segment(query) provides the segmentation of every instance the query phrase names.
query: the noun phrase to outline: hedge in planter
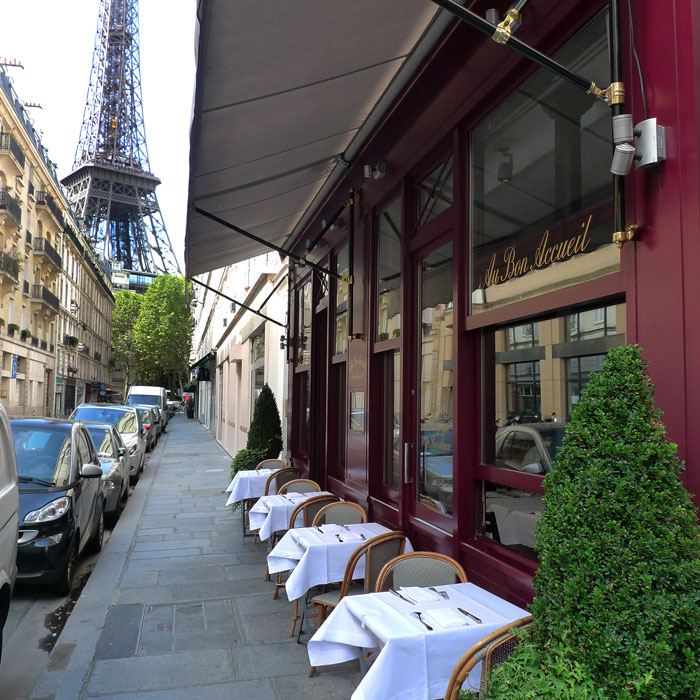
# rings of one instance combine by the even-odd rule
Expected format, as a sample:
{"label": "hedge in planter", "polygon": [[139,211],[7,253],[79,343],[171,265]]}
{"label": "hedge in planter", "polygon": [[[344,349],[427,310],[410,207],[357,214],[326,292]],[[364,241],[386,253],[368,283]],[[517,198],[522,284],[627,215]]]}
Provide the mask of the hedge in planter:
{"label": "hedge in planter", "polygon": [[[638,346],[624,346],[610,350],[600,372],[594,374],[573,414],[553,469],[546,477],[543,513],[537,529],[537,548],[541,564],[534,580],[537,593],[532,609],[535,621],[531,633],[533,647],[528,643],[494,674],[488,697],[498,698],[557,697],[549,694],[527,695],[527,688],[540,682],[521,660],[536,648],[542,672],[553,659],[582,671],[609,698],[699,698],[700,694],[700,541],[695,509],[678,476],[683,468],[678,458],[676,445],[667,441],[660,411],[654,407],[652,387]],[[520,673],[522,695],[506,689],[505,679]]]}
{"label": "hedge in planter", "polygon": [[278,457],[283,445],[281,434],[281,422],[274,395],[268,384],[264,384],[255,402],[253,416],[249,430],[246,448],[238,452],[232,463],[232,477],[238,470],[255,468],[260,461]]}

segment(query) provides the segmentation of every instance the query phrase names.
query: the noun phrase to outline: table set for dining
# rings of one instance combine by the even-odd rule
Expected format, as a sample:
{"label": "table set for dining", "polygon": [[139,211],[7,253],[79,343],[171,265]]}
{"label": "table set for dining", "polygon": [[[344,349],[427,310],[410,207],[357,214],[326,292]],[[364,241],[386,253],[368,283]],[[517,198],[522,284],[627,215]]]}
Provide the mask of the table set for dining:
{"label": "table set for dining", "polygon": [[[452,670],[464,652],[496,630],[527,615],[526,611],[471,583],[453,583],[429,587],[408,586],[371,593],[344,595],[307,643],[311,668],[358,659],[366,671],[351,700],[430,700],[443,697]],[[360,557],[351,577],[356,580],[365,577],[365,556],[354,552],[381,536],[400,536],[379,523],[359,522],[340,524],[325,522],[305,527],[300,513],[295,523],[289,522],[294,510],[309,499],[330,493],[323,491],[304,493],[287,492],[264,496],[264,486],[273,470],[239,472],[229,487],[229,503],[257,497],[257,501],[249,510],[250,526],[263,541],[281,530],[286,532],[267,554],[267,567],[270,574],[290,573],[284,585],[289,600],[294,602],[293,620],[298,619],[297,605],[305,606],[314,588],[339,583],[348,577],[349,562]],[[479,687],[480,663],[471,673],[464,687]],[[413,553],[411,543],[405,538],[404,552]],[[371,663],[368,668],[364,656],[370,651]]]}

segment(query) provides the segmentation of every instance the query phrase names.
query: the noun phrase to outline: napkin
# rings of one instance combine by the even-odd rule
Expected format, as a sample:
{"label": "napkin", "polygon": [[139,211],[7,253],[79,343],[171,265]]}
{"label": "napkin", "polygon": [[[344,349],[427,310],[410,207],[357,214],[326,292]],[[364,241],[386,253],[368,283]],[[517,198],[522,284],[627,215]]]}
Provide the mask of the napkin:
{"label": "napkin", "polygon": [[437,625],[443,628],[448,628],[462,626],[470,624],[469,620],[463,615],[456,610],[451,608],[439,608],[437,609],[429,609],[424,614],[428,615]]}
{"label": "napkin", "polygon": [[440,595],[424,588],[416,587],[400,587],[399,591],[409,598],[417,603],[438,601],[442,599]]}

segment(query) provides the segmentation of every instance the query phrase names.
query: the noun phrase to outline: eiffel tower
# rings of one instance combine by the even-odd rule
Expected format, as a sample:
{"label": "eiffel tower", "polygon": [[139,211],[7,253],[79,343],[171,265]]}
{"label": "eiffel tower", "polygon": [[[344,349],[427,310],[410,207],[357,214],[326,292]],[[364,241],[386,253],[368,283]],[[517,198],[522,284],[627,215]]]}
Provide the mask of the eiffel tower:
{"label": "eiffel tower", "polygon": [[108,260],[113,269],[136,273],[138,279],[163,273],[175,273],[180,271],[159,207],[155,190],[160,181],[150,170],[144,123],[141,87],[138,25],[138,0],[99,0],[100,5],[91,72],[81,129],[71,174],[62,180],[84,234],[98,254]]}

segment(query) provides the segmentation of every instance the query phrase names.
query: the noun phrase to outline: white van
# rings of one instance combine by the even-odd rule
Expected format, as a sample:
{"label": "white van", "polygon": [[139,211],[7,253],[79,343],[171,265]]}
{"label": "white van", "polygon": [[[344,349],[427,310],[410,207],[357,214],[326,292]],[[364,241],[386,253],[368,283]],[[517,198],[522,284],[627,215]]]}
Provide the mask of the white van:
{"label": "white van", "polygon": [[168,422],[167,399],[166,390],[162,387],[139,385],[130,387],[128,394],[126,403],[130,406],[140,405],[157,406],[159,407],[163,416],[164,429]]}
{"label": "white van", "polygon": [[8,420],[4,408],[0,404],[0,659],[2,651],[2,631],[7,618],[17,571],[17,556],[19,515],[18,492],[18,482],[14,448]]}

